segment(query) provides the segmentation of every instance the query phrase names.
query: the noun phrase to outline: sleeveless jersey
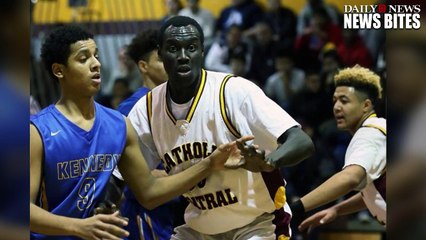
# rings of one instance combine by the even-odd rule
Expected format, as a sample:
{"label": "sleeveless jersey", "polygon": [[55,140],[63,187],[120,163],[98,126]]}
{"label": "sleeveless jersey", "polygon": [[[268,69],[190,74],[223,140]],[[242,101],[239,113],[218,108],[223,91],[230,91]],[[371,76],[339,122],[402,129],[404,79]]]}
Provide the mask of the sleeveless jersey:
{"label": "sleeveless jersey", "polygon": [[[134,126],[141,141],[142,151],[155,152],[161,159],[166,171],[170,174],[175,174],[188,168],[202,159],[208,156],[221,144],[230,142],[243,135],[253,135],[257,138],[253,142],[269,153],[277,148],[277,138],[283,134],[286,130],[299,124],[275,103],[264,95],[261,89],[254,84],[242,78],[221,73],[202,70],[200,84],[185,119],[175,119],[166,101],[167,83],[162,84],[154,89],[138,102],[129,114],[129,118]],[[190,203],[185,212],[185,223],[195,230],[205,234],[218,234],[247,225],[264,213],[272,213],[276,215],[274,222],[277,226],[276,236],[290,236],[289,222],[291,217],[289,208],[285,200],[284,181],[277,170],[270,173],[253,173],[243,169],[217,171],[183,195]],[[158,160],[147,157],[148,162]]]}
{"label": "sleeveless jersey", "polygon": [[366,179],[355,189],[360,191],[364,201],[371,214],[382,224],[386,224],[386,132],[386,119],[382,118],[377,118],[374,114],[364,121],[364,122],[354,135],[348,147],[345,158],[345,163],[344,167],[351,165],[358,165],[364,168],[366,172]]}
{"label": "sleeveless jersey", "polygon": [[[60,113],[53,104],[49,106],[36,115],[31,117],[31,122],[38,130],[43,143],[44,156],[39,205],[53,214],[77,218],[86,218],[91,216],[94,207],[101,198],[104,189],[112,173],[120,158],[126,142],[126,124],[123,116],[118,112],[95,103],[96,114],[93,126],[90,131],[83,130]],[[50,237],[39,234],[31,233],[31,239],[79,239],[72,237],[60,237],[56,236]]]}

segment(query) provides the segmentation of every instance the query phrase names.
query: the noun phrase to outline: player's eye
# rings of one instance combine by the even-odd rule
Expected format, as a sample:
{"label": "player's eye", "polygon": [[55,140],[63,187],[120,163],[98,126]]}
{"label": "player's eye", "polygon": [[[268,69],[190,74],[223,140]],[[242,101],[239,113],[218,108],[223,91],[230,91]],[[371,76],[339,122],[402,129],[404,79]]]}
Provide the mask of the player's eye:
{"label": "player's eye", "polygon": [[188,50],[192,52],[196,51],[197,48],[195,44],[192,44],[188,46]]}
{"label": "player's eye", "polygon": [[83,63],[86,62],[87,58],[86,56],[83,56],[79,58],[79,62]]}
{"label": "player's eye", "polygon": [[176,52],[177,50],[176,46],[172,45],[168,47],[168,51],[171,52]]}

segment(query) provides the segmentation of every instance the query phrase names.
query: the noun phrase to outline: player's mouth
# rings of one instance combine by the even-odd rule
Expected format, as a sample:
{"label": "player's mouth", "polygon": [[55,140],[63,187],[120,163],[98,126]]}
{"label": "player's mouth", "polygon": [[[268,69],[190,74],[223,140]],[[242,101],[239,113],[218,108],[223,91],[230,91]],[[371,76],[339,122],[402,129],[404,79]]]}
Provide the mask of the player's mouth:
{"label": "player's mouth", "polygon": [[93,75],[91,79],[92,79],[93,82],[97,83],[101,83],[101,77],[100,73],[97,73]]}
{"label": "player's mouth", "polygon": [[191,71],[191,67],[188,65],[180,65],[182,66],[178,66],[177,71],[178,74],[181,75],[186,75],[190,73]]}
{"label": "player's mouth", "polygon": [[335,117],[337,124],[344,122],[345,119],[344,116],[340,115],[336,116]]}

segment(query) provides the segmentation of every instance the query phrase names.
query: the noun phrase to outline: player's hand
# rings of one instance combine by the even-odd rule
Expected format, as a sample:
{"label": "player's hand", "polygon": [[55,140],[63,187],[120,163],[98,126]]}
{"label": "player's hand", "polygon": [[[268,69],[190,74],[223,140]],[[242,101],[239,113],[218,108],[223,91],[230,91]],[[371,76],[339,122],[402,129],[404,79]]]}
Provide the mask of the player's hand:
{"label": "player's hand", "polygon": [[241,152],[242,155],[244,156],[243,161],[242,167],[247,170],[253,172],[259,172],[263,171],[268,172],[273,171],[275,168],[267,163],[265,160],[265,151],[263,150],[259,150],[259,147],[256,145],[247,145],[243,142],[239,140],[237,140],[237,146]]}
{"label": "player's hand", "polygon": [[331,207],[331,208],[326,209],[319,212],[304,220],[298,227],[299,231],[303,232],[307,231],[308,233],[314,228],[320,225],[322,225],[330,222],[334,220],[338,216],[337,212],[335,208]]}
{"label": "player's hand", "polygon": [[77,236],[83,239],[88,240],[97,240],[101,239],[118,240],[122,239],[125,237],[129,236],[129,232],[128,232],[122,228],[127,225],[128,221],[124,219],[120,216],[118,211],[112,214],[99,214],[85,219],[81,219],[80,218],[75,230]]}
{"label": "player's hand", "polygon": [[[220,170],[225,168],[237,168],[241,167],[244,163],[243,158],[240,151],[237,146],[237,142],[235,141],[225,144],[221,144],[210,156],[210,165],[213,170]],[[246,142],[254,139],[254,136],[244,136],[236,141]]]}
{"label": "player's hand", "polygon": [[93,211],[93,215],[104,214],[112,214],[119,210],[115,204],[110,202],[111,201],[103,201],[105,202],[100,202],[97,206]]}

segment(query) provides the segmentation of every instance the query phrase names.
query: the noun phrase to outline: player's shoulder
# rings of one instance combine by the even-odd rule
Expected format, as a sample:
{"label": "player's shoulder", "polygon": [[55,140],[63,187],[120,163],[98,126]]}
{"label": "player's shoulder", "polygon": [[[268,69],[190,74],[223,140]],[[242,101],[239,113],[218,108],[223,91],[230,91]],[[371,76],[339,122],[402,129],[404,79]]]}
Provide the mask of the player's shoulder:
{"label": "player's shoulder", "polygon": [[30,116],[30,121],[34,123],[35,122],[46,122],[50,117],[51,119],[53,111],[54,105],[52,104],[44,108],[39,112],[36,114]]}
{"label": "player's shoulder", "polygon": [[387,127],[386,120],[385,118],[371,117],[364,121],[361,128],[356,132],[360,132],[361,135],[361,133],[364,135],[370,135],[370,134],[375,132],[375,133],[379,132],[384,135],[386,136],[387,134]]}

